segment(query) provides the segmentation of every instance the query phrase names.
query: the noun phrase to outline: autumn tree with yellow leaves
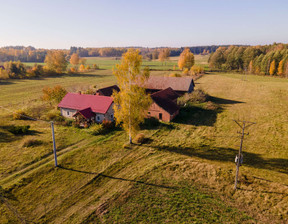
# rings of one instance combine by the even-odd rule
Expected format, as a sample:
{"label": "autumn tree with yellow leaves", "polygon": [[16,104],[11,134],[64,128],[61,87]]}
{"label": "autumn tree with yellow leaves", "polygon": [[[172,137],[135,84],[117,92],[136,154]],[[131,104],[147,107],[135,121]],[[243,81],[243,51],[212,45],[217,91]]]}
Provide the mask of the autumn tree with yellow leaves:
{"label": "autumn tree with yellow leaves", "polygon": [[49,51],[46,56],[44,61],[46,64],[45,68],[46,68],[49,70],[51,70],[58,73],[62,73],[62,72],[66,71],[66,70],[68,63],[66,60],[65,55],[63,51],[58,51],[58,50],[56,51]]}
{"label": "autumn tree with yellow leaves", "polygon": [[276,63],[274,59],[270,65],[269,73],[271,76],[275,74],[276,68]]}
{"label": "autumn tree with yellow leaves", "polygon": [[194,60],[194,54],[192,53],[191,52],[189,48],[185,48],[183,52],[180,55],[178,62],[178,66],[182,71],[185,68],[187,68],[189,71],[192,66],[193,66],[195,61]]}
{"label": "autumn tree with yellow leaves", "polygon": [[70,59],[70,64],[72,64],[74,66],[78,66],[79,62],[80,64],[80,59],[78,54],[77,53],[73,53]]}
{"label": "autumn tree with yellow leaves", "polygon": [[284,60],[281,60],[279,63],[277,73],[279,76],[283,76],[284,70]]}
{"label": "autumn tree with yellow leaves", "polygon": [[169,60],[170,52],[169,48],[165,48],[161,50],[160,51],[160,52],[158,56],[159,61],[163,62],[162,63],[167,60]]}
{"label": "autumn tree with yellow leaves", "polygon": [[140,53],[139,50],[129,49],[122,57],[121,64],[117,64],[115,69],[113,69],[113,74],[116,76],[120,90],[118,93],[114,92],[113,94],[114,104],[114,115],[117,125],[121,125],[126,132],[128,133],[129,137],[129,143],[132,144],[132,136],[134,136],[139,128],[140,123],[144,122],[144,119],[148,109],[152,102],[150,96],[147,95],[144,88],[142,86],[145,81],[149,78],[149,69],[147,66],[142,72],[140,69],[142,62],[142,56],[138,54]]}

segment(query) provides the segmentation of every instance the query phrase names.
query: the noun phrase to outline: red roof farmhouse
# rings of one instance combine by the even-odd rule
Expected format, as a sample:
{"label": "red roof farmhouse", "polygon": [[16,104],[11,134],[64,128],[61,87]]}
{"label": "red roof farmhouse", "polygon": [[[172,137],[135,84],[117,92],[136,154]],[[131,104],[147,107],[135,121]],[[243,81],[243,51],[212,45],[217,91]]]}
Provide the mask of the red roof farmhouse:
{"label": "red roof farmhouse", "polygon": [[67,93],[58,106],[61,110],[62,116],[69,118],[83,119],[89,122],[94,122],[101,123],[104,119],[112,121],[114,120],[113,101],[112,97],[104,96],[94,95],[74,93]]}

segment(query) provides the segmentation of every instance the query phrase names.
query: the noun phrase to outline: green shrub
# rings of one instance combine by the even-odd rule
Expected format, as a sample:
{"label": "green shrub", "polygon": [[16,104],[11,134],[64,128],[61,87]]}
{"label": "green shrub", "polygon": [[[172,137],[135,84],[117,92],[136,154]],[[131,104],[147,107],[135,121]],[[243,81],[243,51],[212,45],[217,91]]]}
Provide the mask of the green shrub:
{"label": "green shrub", "polygon": [[159,126],[160,124],[159,120],[154,117],[149,117],[151,118],[146,118],[143,125],[141,126],[144,128],[149,128],[147,129],[151,128],[154,128]]}
{"label": "green shrub", "polygon": [[102,123],[103,127],[106,129],[111,129],[115,127],[113,122],[112,122],[108,120],[104,119]]}
{"label": "green shrub", "polygon": [[52,121],[59,121],[57,122],[65,121],[65,118],[62,116],[60,111],[56,110],[52,110],[48,112],[44,117],[45,120]]}
{"label": "green shrub", "polygon": [[22,146],[23,147],[33,147],[38,146],[43,144],[43,141],[35,139],[28,139],[26,140],[25,140]]}
{"label": "green shrub", "polygon": [[69,119],[65,119],[65,121],[63,123],[64,126],[72,126],[73,122],[73,120]]}
{"label": "green shrub", "polygon": [[102,124],[95,124],[91,125],[89,129],[89,133],[93,135],[98,135],[103,134],[107,131],[106,130]]}
{"label": "green shrub", "polygon": [[219,106],[216,104],[210,101],[209,101],[205,104],[204,108],[208,110],[215,110],[219,109]]}
{"label": "green shrub", "polygon": [[142,133],[140,133],[136,135],[134,139],[134,142],[138,144],[142,144],[143,143],[145,139],[145,135]]}
{"label": "green shrub", "polygon": [[16,135],[19,134],[25,134],[29,133],[30,126],[29,125],[26,125],[22,126],[13,126],[9,127],[8,131]]}
{"label": "green shrub", "polygon": [[206,102],[209,96],[209,95],[202,90],[200,89],[196,89],[191,93],[187,93],[182,96],[183,97],[178,98],[177,103],[182,106],[189,102],[196,103],[202,103]]}
{"label": "green shrub", "polygon": [[27,120],[27,116],[28,116],[25,111],[21,110],[17,110],[14,114],[13,112],[13,119],[16,120]]}

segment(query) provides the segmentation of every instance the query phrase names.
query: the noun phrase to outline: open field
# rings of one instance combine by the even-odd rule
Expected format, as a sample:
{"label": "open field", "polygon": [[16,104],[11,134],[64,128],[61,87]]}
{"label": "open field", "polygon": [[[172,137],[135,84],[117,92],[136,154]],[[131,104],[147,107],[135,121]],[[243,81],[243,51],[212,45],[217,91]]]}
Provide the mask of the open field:
{"label": "open field", "polygon": [[[97,64],[100,68],[101,69],[112,69],[115,65],[120,63],[120,57],[87,57],[86,65],[90,65],[92,68],[93,64]],[[149,60],[143,60],[143,68],[144,66],[148,66],[153,70],[174,70],[174,66],[176,66],[177,71],[178,69],[178,61],[179,57],[170,57],[168,61],[164,62],[163,63],[157,60],[147,61]],[[197,65],[201,65],[205,67],[205,69],[208,69],[207,63],[209,56],[210,55],[195,55],[195,64]],[[30,66],[34,66],[35,63],[24,63],[25,65]],[[45,63],[36,63],[38,64],[45,65]]]}
{"label": "open field", "polygon": [[[147,60],[143,60],[143,62],[142,66],[148,66],[153,70],[169,70],[173,71],[174,70],[174,66],[176,66],[176,70],[178,70],[178,61],[179,57],[170,57],[168,61],[163,62],[163,63],[157,60],[153,60],[149,61]],[[111,69],[118,63],[119,65],[120,61],[119,58],[115,57],[90,57],[86,58],[87,60],[87,64],[91,65],[96,64],[102,69]],[[195,55],[195,64],[197,65],[201,65],[207,68],[207,61],[209,57],[209,55]]]}
{"label": "open field", "polygon": [[[0,114],[0,171],[0,189],[4,188],[7,202],[15,209],[21,218],[39,223],[123,223],[128,222],[161,223],[166,222],[171,223],[180,222],[193,223],[284,223],[288,218],[288,122],[287,118],[288,108],[288,80],[248,75],[245,82],[242,75],[224,73],[211,73],[196,81],[196,87],[204,90],[212,96],[210,100],[220,105],[222,110],[209,110],[199,103],[183,110],[178,118],[170,125],[162,123],[159,127],[145,128],[141,131],[150,139],[144,145],[134,145],[132,149],[123,149],[123,145],[127,140],[127,136],[122,130],[115,130],[106,135],[92,136],[86,130],[56,125],[56,142],[59,155],[59,168],[53,168],[52,145],[49,124],[36,121],[16,121],[11,118],[11,112],[1,109]],[[29,80],[8,80],[0,83],[0,105],[12,110],[29,107],[36,113],[44,106],[39,99],[43,87],[59,84],[74,92],[95,85],[101,87],[116,83],[110,70],[99,70],[94,73]],[[251,134],[245,137],[244,146],[244,163],[240,170],[239,189],[234,193],[233,188],[235,168],[234,159],[239,147],[240,140],[237,133],[239,129],[232,119],[253,120],[256,124],[247,129]],[[1,203],[0,208],[0,223],[19,222],[17,216],[8,208],[6,203]],[[7,131],[6,125],[31,125],[32,132],[28,135],[16,136]],[[42,140],[45,144],[35,147],[23,147],[23,142],[30,137]],[[152,75],[170,74],[168,71],[153,71]]]}

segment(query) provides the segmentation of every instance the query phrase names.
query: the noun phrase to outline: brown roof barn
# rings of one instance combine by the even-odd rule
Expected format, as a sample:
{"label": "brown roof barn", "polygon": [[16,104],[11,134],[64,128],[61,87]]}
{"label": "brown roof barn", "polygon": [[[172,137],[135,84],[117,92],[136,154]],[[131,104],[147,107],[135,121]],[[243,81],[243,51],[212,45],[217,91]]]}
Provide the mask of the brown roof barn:
{"label": "brown roof barn", "polygon": [[113,85],[113,86],[106,87],[101,89],[99,89],[96,91],[96,95],[108,96],[112,96],[113,92],[113,90],[117,92],[121,91],[120,90],[118,86],[117,85]]}
{"label": "brown roof barn", "polygon": [[170,77],[156,76],[152,76],[144,83],[143,87],[147,89],[145,90],[149,93],[153,93],[157,91],[166,89],[166,88],[170,87],[179,94],[190,93],[194,90],[195,85],[192,77]]}
{"label": "brown roof barn", "polygon": [[148,111],[148,117],[154,117],[160,120],[164,121],[169,122],[174,119],[179,112],[180,109],[176,102],[177,102],[177,99],[179,96],[173,89],[169,87],[169,88],[159,91],[151,95],[153,102]]}

